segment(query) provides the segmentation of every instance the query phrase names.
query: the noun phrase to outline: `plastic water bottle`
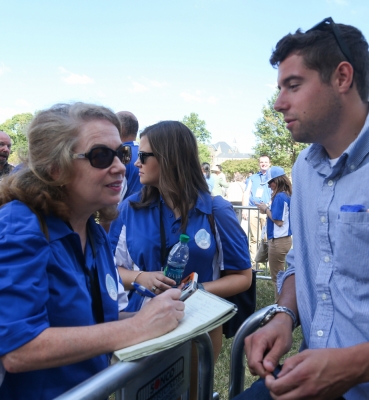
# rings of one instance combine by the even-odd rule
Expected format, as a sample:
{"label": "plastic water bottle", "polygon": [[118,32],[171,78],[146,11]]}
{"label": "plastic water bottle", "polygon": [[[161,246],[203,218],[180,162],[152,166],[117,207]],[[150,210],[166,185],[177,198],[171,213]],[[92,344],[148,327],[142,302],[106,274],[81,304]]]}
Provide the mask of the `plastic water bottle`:
{"label": "plastic water bottle", "polygon": [[190,238],[184,234],[180,234],[180,241],[175,245],[173,247],[170,252],[168,257],[167,264],[164,270],[164,275],[176,281],[176,286],[178,286],[183,278],[183,273],[189,258],[189,251],[188,242]]}

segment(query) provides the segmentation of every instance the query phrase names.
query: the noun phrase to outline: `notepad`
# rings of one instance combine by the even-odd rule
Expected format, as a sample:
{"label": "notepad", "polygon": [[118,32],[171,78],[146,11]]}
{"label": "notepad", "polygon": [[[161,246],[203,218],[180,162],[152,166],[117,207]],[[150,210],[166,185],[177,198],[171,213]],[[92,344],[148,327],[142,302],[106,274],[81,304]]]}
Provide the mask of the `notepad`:
{"label": "notepad", "polygon": [[234,316],[237,311],[237,307],[232,303],[208,292],[203,290],[198,290],[185,301],[185,315],[177,327],[172,331],[159,337],[142,342],[137,344],[114,352],[115,361],[130,361],[162,351],[195,337],[205,332],[210,331],[219,326]]}

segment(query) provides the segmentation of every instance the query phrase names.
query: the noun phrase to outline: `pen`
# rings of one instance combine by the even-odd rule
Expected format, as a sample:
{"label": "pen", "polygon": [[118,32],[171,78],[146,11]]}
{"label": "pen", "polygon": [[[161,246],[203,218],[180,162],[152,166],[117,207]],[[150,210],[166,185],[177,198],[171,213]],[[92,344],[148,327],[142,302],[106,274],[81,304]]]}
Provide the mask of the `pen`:
{"label": "pen", "polygon": [[136,283],[137,282],[133,282],[131,283],[134,288],[140,295],[151,298],[156,297],[156,295],[152,292],[147,289],[143,286]]}

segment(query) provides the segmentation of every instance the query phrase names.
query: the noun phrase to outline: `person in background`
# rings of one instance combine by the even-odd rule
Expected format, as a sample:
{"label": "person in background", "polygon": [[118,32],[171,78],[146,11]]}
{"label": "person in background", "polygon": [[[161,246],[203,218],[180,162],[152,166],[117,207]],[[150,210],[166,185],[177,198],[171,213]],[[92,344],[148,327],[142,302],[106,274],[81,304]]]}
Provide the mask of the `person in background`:
{"label": "person in background", "polygon": [[139,144],[136,140],[139,127],[138,121],[134,114],[130,112],[126,111],[121,111],[116,114],[121,124],[120,138],[123,144],[131,146],[132,157],[130,162],[126,165],[125,186],[122,192],[123,199],[127,198],[132,194],[140,191],[142,187],[138,173],[138,169],[136,168],[134,164],[137,159]]}
{"label": "person in background", "polygon": [[[262,397],[262,381],[258,381],[257,393],[253,398],[246,392],[237,399],[304,399],[327,400],[335,399],[358,400],[368,399],[369,387],[369,332],[368,328],[369,284],[368,264],[369,254],[369,199],[368,195],[369,173],[369,58],[368,43],[361,31],[351,25],[337,24],[329,17],[305,32],[298,30],[293,34],[288,34],[279,41],[270,59],[271,64],[278,67],[278,85],[280,90],[274,106],[277,112],[281,112],[295,141],[313,144],[301,152],[292,170],[293,194],[291,200],[291,223],[293,235],[293,246],[286,258],[288,269],[277,280],[280,295],[278,307],[272,309],[268,323],[246,339],[245,347],[250,371],[264,378],[268,397]],[[281,357],[289,351],[292,343],[292,332],[299,322],[302,326],[303,340],[299,353],[286,358],[280,372],[272,375]]]}
{"label": "person in background", "polygon": [[214,180],[214,185],[213,189],[211,193],[214,196],[223,196],[224,190],[228,188],[230,184],[226,181],[224,173],[222,173],[218,165],[215,165],[211,167],[212,176]]}
{"label": "person in background", "polygon": [[[259,156],[260,171],[250,177],[243,196],[242,203],[243,206],[256,207],[256,203],[262,202],[267,205],[269,205],[271,197],[271,190],[264,184],[266,181],[266,175],[267,171],[270,167],[270,161],[269,156],[265,155]],[[256,267],[254,260],[256,255],[258,238],[260,241],[261,231],[266,222],[266,216],[259,213],[257,209],[252,210],[242,209],[242,218],[247,221],[249,218],[249,231],[250,253],[253,264],[253,268]]]}
{"label": "person in background", "polygon": [[206,180],[210,194],[212,192],[214,185],[214,179],[212,175],[211,176],[210,165],[211,164],[204,162],[201,167],[202,169],[203,174]]}
{"label": "person in background", "polygon": [[290,200],[292,193],[292,186],[288,177],[286,176],[283,168],[277,166],[273,166],[267,171],[266,182],[272,192],[270,207],[263,203],[255,203],[261,213],[267,215],[268,259],[271,277],[275,287],[275,303],[277,303],[279,297],[276,284],[277,275],[279,271],[284,271],[285,267],[285,262],[286,256],[292,245],[292,233],[290,223]]}
{"label": "person in background", "polygon": [[[234,181],[230,182],[229,187],[227,191],[227,200],[230,201],[233,206],[241,206],[242,204],[242,200],[245,187],[244,183],[243,182],[244,177],[238,172],[237,171],[234,175]],[[241,223],[242,217],[242,209],[234,209],[238,219],[239,223]]]}
{"label": "person in background", "polygon": [[13,170],[14,166],[8,163],[8,159],[11,151],[11,145],[12,147],[11,139],[9,135],[3,131],[0,131],[0,180],[6,175],[7,175]]}
{"label": "person in background", "polygon": [[248,185],[248,181],[249,183],[250,178],[254,173],[254,171],[250,170],[247,175],[245,183],[245,187],[249,186]]}
{"label": "person in background", "polygon": [[[219,176],[222,180],[223,182],[227,182],[226,176],[225,175],[222,170],[222,166],[219,164],[217,164],[218,169],[219,167],[220,172]],[[227,189],[224,185],[222,188],[222,196],[225,197],[226,197]]]}
{"label": "person in background", "polygon": [[118,277],[110,244],[105,232],[95,221],[97,213],[107,220],[115,219],[126,165],[130,159],[130,148],[122,145],[119,135],[120,124],[115,114],[105,107],[82,103],[56,105],[37,113],[28,129],[28,158],[19,171],[4,178],[0,184],[0,288],[2,304],[0,308],[0,360],[6,371],[0,390],[0,399],[53,399],[107,367],[113,351],[159,336],[174,329],[183,317],[184,303],[179,301],[180,291],[173,289],[156,298],[128,320],[128,313],[118,313],[128,304]]}

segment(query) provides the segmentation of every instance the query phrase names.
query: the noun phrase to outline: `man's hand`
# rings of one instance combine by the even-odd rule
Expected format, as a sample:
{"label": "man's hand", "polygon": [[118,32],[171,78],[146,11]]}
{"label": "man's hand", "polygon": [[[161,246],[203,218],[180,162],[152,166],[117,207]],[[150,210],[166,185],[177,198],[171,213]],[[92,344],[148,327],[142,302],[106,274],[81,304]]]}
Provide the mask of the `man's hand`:
{"label": "man's hand", "polygon": [[265,384],[270,391],[273,399],[278,400],[290,400],[305,399],[324,400],[335,399],[342,395],[352,387],[363,381],[363,370],[362,365],[354,362],[350,353],[352,348],[347,348],[343,349],[322,349],[306,350],[285,360],[284,364],[277,380],[270,374],[266,375]]}
{"label": "man's hand", "polygon": [[249,368],[251,374],[260,376],[264,378],[273,371],[278,364],[281,356],[288,352],[292,344],[292,320],[290,316],[283,313],[278,313],[268,324],[257,331],[253,334],[245,338],[245,350]]}
{"label": "man's hand", "polygon": [[242,219],[243,219],[247,221],[248,219],[248,210],[244,209],[242,211]]}

